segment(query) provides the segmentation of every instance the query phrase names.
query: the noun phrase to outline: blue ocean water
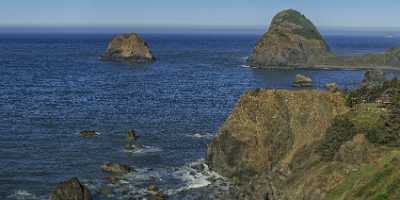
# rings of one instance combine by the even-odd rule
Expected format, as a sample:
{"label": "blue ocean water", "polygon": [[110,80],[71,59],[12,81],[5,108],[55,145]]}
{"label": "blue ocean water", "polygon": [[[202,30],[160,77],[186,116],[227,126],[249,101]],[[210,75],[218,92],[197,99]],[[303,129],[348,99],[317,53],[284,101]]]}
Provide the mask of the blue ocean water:
{"label": "blue ocean water", "polygon": [[[104,51],[112,35],[79,34],[57,35],[35,34],[24,34],[20,35],[0,35],[0,199],[47,199],[50,192],[56,184],[76,175],[92,188],[96,188],[107,175],[100,171],[100,166],[107,162],[127,163],[137,169],[138,173],[128,178],[126,185],[136,184],[132,189],[141,190],[150,181],[156,182],[165,191],[173,194],[183,188],[200,188],[205,181],[199,176],[188,177],[184,167],[205,157],[207,144],[234,106],[236,101],[245,90],[257,88],[282,88],[291,89],[292,81],[296,74],[301,73],[312,77],[315,81],[315,88],[319,89],[329,82],[337,82],[340,87],[347,88],[355,87],[362,78],[364,70],[259,70],[245,67],[245,61],[259,37],[258,35],[181,35],[177,34],[143,35],[151,47],[158,61],[151,65],[133,65],[100,61],[99,57]],[[387,48],[400,45],[400,38],[341,36],[327,36],[328,43],[336,53],[343,55],[382,51]],[[124,150],[127,129],[135,129],[141,137],[139,143],[146,146],[144,152],[128,152]],[[101,135],[95,138],[80,138],[79,131],[88,129],[98,131]],[[388,77],[394,77],[400,74],[395,71],[388,71]],[[114,198],[124,198],[114,190]],[[99,195],[98,199],[108,199]]]}

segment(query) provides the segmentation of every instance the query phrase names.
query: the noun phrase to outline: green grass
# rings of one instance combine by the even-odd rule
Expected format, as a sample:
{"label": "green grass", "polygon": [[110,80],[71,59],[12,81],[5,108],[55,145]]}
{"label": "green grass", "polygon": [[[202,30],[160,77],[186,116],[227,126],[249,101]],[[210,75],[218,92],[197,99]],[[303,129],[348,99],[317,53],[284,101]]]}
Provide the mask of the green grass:
{"label": "green grass", "polygon": [[400,199],[400,151],[394,151],[385,156],[384,158],[377,162],[362,166],[358,171],[351,172],[333,191],[329,192],[326,198],[328,200],[383,200]]}

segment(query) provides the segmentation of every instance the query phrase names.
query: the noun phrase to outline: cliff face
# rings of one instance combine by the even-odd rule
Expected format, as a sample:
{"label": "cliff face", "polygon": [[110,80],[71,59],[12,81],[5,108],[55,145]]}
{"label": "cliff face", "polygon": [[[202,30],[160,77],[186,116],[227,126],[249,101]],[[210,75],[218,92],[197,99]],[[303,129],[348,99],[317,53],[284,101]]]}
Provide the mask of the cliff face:
{"label": "cliff face", "polygon": [[294,92],[282,90],[264,90],[256,92],[248,92],[242,96],[234,111],[220,129],[220,133],[212,142],[209,146],[208,155],[208,160],[211,167],[217,170],[225,176],[232,177],[242,174],[262,174],[266,172],[271,172],[277,167],[287,168],[292,161],[294,156],[298,150],[322,138],[334,117],[339,114],[344,113],[347,109],[341,94],[324,92],[310,91],[302,91]]}
{"label": "cliff face", "polygon": [[329,48],[317,29],[312,22],[299,12],[294,10],[285,10],[276,15],[273,19],[268,32],[264,34],[257,44],[248,60],[248,65],[256,67],[279,66],[284,66],[312,64],[330,55],[330,51]]}
{"label": "cliff face", "polygon": [[392,116],[389,111],[375,104],[363,104],[357,105],[350,109],[346,106],[344,97],[339,93],[312,91],[260,90],[245,93],[240,99],[234,110],[220,129],[219,133],[213,140],[208,148],[207,162],[212,169],[229,178],[238,185],[240,190],[239,195],[228,199],[249,199],[288,200],[306,199],[310,200],[337,199],[400,199],[400,191],[392,189],[400,187],[398,179],[400,166],[400,141],[392,128],[385,132],[387,124],[386,120]]}
{"label": "cliff face", "polygon": [[130,34],[125,34],[114,37],[109,44],[105,54],[101,57],[106,60],[124,61],[137,62],[152,62],[156,60],[152,53],[147,43],[136,33]]}

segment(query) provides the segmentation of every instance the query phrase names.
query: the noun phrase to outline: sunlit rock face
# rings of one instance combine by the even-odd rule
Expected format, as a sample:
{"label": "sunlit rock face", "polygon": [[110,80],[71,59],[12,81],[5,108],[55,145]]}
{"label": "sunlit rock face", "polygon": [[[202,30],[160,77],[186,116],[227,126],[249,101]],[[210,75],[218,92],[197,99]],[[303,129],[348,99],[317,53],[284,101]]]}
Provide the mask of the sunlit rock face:
{"label": "sunlit rock face", "polygon": [[152,53],[148,45],[139,35],[135,33],[125,34],[119,35],[113,38],[109,44],[105,54],[102,57],[102,59],[107,60],[119,61],[140,62],[154,62],[155,58]]}

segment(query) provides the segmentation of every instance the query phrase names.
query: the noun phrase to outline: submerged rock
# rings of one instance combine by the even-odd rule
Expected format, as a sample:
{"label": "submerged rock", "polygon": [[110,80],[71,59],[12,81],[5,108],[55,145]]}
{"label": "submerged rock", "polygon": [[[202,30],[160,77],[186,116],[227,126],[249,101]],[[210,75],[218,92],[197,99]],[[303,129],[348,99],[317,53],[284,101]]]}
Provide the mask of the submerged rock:
{"label": "submerged rock", "polygon": [[285,10],[277,14],[273,19],[269,28],[268,32],[264,34],[257,44],[248,60],[248,64],[253,67],[290,66],[295,66],[312,64],[317,63],[324,59],[326,57],[331,55],[330,49],[325,41],[322,37],[317,29],[312,22],[299,12],[291,9],[289,10]]}
{"label": "submerged rock", "polygon": [[296,75],[296,77],[294,81],[293,86],[298,87],[311,87],[313,82],[311,78],[300,74]]}
{"label": "submerged rock", "polygon": [[85,131],[81,131],[80,134],[81,137],[93,137],[97,136],[97,132],[92,130],[83,130]]}
{"label": "submerged rock", "polygon": [[92,198],[89,190],[84,186],[83,186],[77,178],[73,178],[69,180],[59,184],[50,196],[49,200],[91,200]]}
{"label": "submerged rock", "polygon": [[152,53],[148,45],[139,35],[135,33],[125,34],[115,36],[109,44],[105,54],[102,57],[103,59],[108,60],[120,61],[139,62],[152,62],[156,60]]}
{"label": "submerged rock", "polygon": [[129,173],[133,171],[132,168],[127,165],[115,163],[108,163],[103,165],[102,164],[101,169],[105,172],[115,174],[124,174]]}

